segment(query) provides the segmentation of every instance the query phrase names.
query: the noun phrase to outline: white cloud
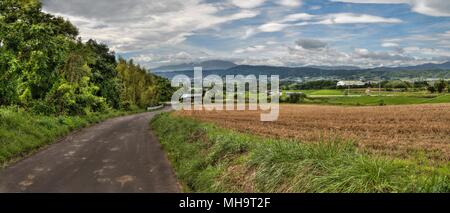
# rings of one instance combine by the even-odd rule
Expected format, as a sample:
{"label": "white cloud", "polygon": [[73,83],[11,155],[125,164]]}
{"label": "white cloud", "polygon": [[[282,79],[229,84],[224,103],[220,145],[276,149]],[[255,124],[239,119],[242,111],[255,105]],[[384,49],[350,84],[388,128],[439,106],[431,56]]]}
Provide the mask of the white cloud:
{"label": "white cloud", "polygon": [[274,32],[281,31],[290,25],[286,24],[279,23],[273,22],[269,22],[271,23],[267,23],[260,26],[257,28],[262,32]]}
{"label": "white cloud", "polygon": [[300,7],[302,5],[302,1],[300,0],[280,0],[278,1],[277,2],[277,3],[283,6],[290,7]]}
{"label": "white cloud", "polygon": [[317,16],[306,13],[297,13],[295,14],[291,14],[286,16],[281,22],[285,22],[302,21],[307,21],[312,19]]}
{"label": "white cloud", "polygon": [[246,29],[244,34],[243,35],[242,37],[241,35],[241,39],[246,39],[252,36],[256,33],[256,30],[253,28],[250,28]]}
{"label": "white cloud", "polygon": [[[315,15],[307,13],[293,13],[291,7],[300,7],[302,1],[274,0],[267,4],[268,0],[229,0],[220,2],[209,0],[166,0],[162,1],[144,0],[131,0],[127,1],[115,0],[76,0],[71,1],[51,0],[43,0],[45,11],[58,14],[70,19],[79,28],[83,38],[93,38],[106,43],[115,50],[149,67],[211,59],[229,59],[243,64],[289,66],[314,65],[349,65],[367,67],[412,65],[431,62],[440,62],[450,58],[450,32],[426,33],[417,30],[412,34],[406,34],[402,37],[389,39],[382,37],[381,47],[386,47],[386,51],[374,51],[367,47],[347,49],[344,43],[359,44],[353,42],[356,37],[361,39],[369,32],[353,31],[342,33],[338,31],[318,31],[318,35],[328,34],[329,38],[303,38],[312,27],[304,31],[293,28],[307,25],[380,24],[395,24],[402,23],[401,19],[366,14],[348,13],[336,13]],[[375,0],[361,1],[341,0],[343,1],[361,3],[407,3],[414,10],[424,14],[445,15],[450,1],[431,0],[427,1],[413,0]],[[188,37],[202,34],[207,37],[205,42],[200,45],[195,44],[198,40],[190,43],[184,42]],[[255,34],[263,32],[280,32],[284,34],[255,36]],[[252,18],[259,17],[249,22],[233,22],[241,19]],[[351,39],[342,36],[347,33],[356,34]],[[308,10],[318,10],[321,6],[311,6]],[[259,21],[268,21],[258,26]],[[442,3],[437,9],[436,2]],[[328,27],[336,30],[340,27]],[[214,40],[207,40],[211,37],[217,38]],[[217,45],[209,43],[217,41]],[[380,42],[370,40],[367,42]],[[223,42],[229,42],[225,46]]]}
{"label": "white cloud", "polygon": [[289,61],[284,62],[289,64],[298,63],[305,65],[316,65],[339,66],[339,65],[364,67],[366,68],[384,66],[396,66],[415,65],[430,62],[432,59],[422,58],[418,58],[408,55],[395,52],[377,52],[364,48],[356,48],[351,52],[340,51],[331,47],[311,49],[294,47],[289,49],[289,56],[285,58]]}
{"label": "white cloud", "polygon": [[264,4],[266,0],[232,0],[231,2],[238,7],[248,9],[258,7]]}
{"label": "white cloud", "polygon": [[390,42],[383,42],[382,45],[382,47],[390,48],[395,47],[399,47],[399,44],[398,43]]}
{"label": "white cloud", "polygon": [[388,18],[377,16],[370,15],[366,14],[344,13],[339,13],[320,15],[313,15],[305,13],[289,14],[279,21],[266,23],[258,27],[260,32],[274,32],[281,31],[288,27],[297,26],[301,26],[319,24],[323,25],[346,24],[373,24],[377,23],[394,24],[402,23],[402,20],[395,18]]}
{"label": "white cloud", "polygon": [[219,15],[223,5],[211,4],[204,3],[200,0],[178,0],[156,1],[134,0],[125,1],[115,0],[100,0],[96,1],[86,0],[69,1],[49,0],[44,0],[44,9],[65,17],[72,21],[76,26],[80,28],[81,36],[87,38],[93,38],[109,44],[114,50],[126,52],[158,47],[166,45],[175,45],[184,41],[187,37],[192,35],[201,30],[215,27],[221,24],[241,19],[256,17],[260,12],[247,10],[243,9],[227,15]]}
{"label": "white cloud", "polygon": [[323,17],[317,24],[359,24],[380,23],[387,23],[394,24],[403,22],[399,19],[395,18],[387,18],[365,14],[343,13],[337,13],[335,14],[330,14]]}
{"label": "white cloud", "polygon": [[147,52],[139,54],[135,56],[130,57],[136,62],[147,67],[147,68],[173,64],[189,63],[203,59],[208,60],[206,59],[211,59],[211,56],[206,53],[197,51],[191,51],[193,52],[188,51],[180,50],[182,51],[177,51],[170,53],[166,53],[156,52],[158,53],[151,52]]}
{"label": "white cloud", "polygon": [[[312,65],[335,66],[357,66],[365,68],[370,68],[382,66],[403,66],[416,65],[426,63],[438,63],[443,62],[449,58],[450,52],[439,49],[411,47],[406,48],[402,53],[395,50],[389,51],[375,51],[365,48],[355,48],[350,51],[344,51],[336,49],[322,39],[307,39],[303,38],[298,40],[294,45],[286,45],[277,42],[269,43],[267,42],[262,45],[255,45],[240,49],[234,50],[234,56],[238,58],[235,62],[242,64],[259,65],[288,66],[303,66]],[[414,56],[416,52],[425,52],[421,57]]]}
{"label": "white cloud", "polygon": [[450,1],[446,0],[333,0],[331,1],[339,2],[354,3],[377,4],[409,4],[415,12],[431,16],[450,16]]}
{"label": "white cloud", "polygon": [[266,46],[264,45],[254,45],[256,46],[251,46],[246,48],[240,49],[235,50],[234,53],[238,54],[247,53],[251,53],[265,50],[266,48]]}
{"label": "white cloud", "polygon": [[426,48],[411,46],[413,47],[409,47],[403,48],[404,51],[410,53],[415,53],[421,55],[438,58],[447,58],[447,61],[450,56],[450,50],[446,50],[434,48]]}

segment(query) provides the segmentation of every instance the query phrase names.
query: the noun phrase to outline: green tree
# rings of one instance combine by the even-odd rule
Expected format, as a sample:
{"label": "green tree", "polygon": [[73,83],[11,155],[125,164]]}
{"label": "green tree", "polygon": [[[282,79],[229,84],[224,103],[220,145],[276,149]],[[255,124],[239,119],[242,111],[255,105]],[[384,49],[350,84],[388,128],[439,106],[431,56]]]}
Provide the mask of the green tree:
{"label": "green tree", "polygon": [[52,89],[47,96],[48,103],[54,105],[57,111],[56,112],[60,114],[73,114],[71,115],[89,114],[92,112],[102,111],[107,109],[106,99],[95,95],[99,89],[95,84],[91,83],[91,77],[92,75],[91,70],[81,55],[75,53],[69,56],[61,71],[62,78],[56,83],[54,84]]}
{"label": "green tree", "polygon": [[140,67],[139,65],[135,65],[132,60],[128,61],[120,58],[118,63],[117,70],[119,77],[121,81],[122,87],[120,98],[121,98],[121,104],[124,108],[137,107],[143,107],[143,108],[159,104],[160,101],[169,97],[169,94],[172,90],[167,80],[162,80],[161,78],[154,75],[150,73],[145,69]]}
{"label": "green tree", "polygon": [[436,88],[433,86],[428,86],[427,89],[430,93],[435,93],[436,92]]}
{"label": "green tree", "polygon": [[90,40],[85,43],[78,36],[78,29],[68,21],[63,18],[44,13],[41,9],[41,3],[37,0],[0,0],[0,105],[19,105],[36,113],[79,114],[87,114],[94,112],[102,111],[111,107],[118,109],[122,104],[126,107],[145,107],[158,104],[160,100],[170,98],[172,90],[168,81],[152,74],[132,61],[127,62],[121,58],[117,64],[115,53],[110,50],[107,45]]}
{"label": "green tree", "polygon": [[290,94],[288,100],[289,103],[302,103],[307,96],[303,93],[293,93],[295,94]]}
{"label": "green tree", "polygon": [[441,81],[437,81],[434,86],[436,88],[437,92],[442,93],[443,93],[445,89],[446,89],[448,85],[447,82],[443,81],[445,80],[439,80]]}
{"label": "green tree", "polygon": [[14,84],[1,93],[6,93],[9,97],[3,98],[2,102],[6,102],[6,104],[12,104],[20,100],[26,102],[31,99],[42,99],[58,79],[57,70],[56,68],[63,63],[67,55],[67,50],[65,49],[68,45],[78,33],[75,27],[62,19],[41,12],[41,5],[39,1],[29,0],[2,0],[0,3],[0,30],[1,52],[6,54],[7,57],[1,57],[2,72],[7,74],[1,80],[0,84],[5,84],[9,82],[14,82]]}
{"label": "green tree", "polygon": [[93,59],[89,66],[91,67],[93,76],[92,80],[95,84],[99,85],[99,90],[97,95],[104,97],[108,100],[108,104],[116,109],[120,107],[120,92],[121,94],[120,80],[116,69],[117,65],[115,53],[110,51],[107,45],[103,44],[100,44],[93,40],[86,41],[86,45],[93,55]]}

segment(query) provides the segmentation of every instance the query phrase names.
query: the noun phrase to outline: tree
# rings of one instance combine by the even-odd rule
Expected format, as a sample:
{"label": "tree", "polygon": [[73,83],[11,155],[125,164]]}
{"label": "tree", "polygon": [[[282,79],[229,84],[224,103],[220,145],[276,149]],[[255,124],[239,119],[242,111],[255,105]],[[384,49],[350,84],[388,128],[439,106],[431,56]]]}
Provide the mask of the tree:
{"label": "tree", "polygon": [[63,18],[42,12],[40,0],[0,0],[0,105],[18,105],[37,113],[52,114],[50,113],[77,115],[103,111],[111,107],[119,109],[121,105],[143,107],[158,104],[161,98],[170,98],[172,89],[168,81],[152,74],[132,61],[127,62],[121,58],[117,64],[115,53],[110,50],[107,45],[91,40],[84,43],[78,36],[78,29],[68,21]]}
{"label": "tree", "polygon": [[[13,104],[19,100],[23,101],[31,99],[42,99],[58,79],[57,70],[56,68],[63,63],[67,54],[66,47],[78,33],[74,26],[68,22],[50,15],[41,12],[41,5],[39,1],[33,0],[1,0],[0,5],[0,30],[1,52],[6,54],[9,57],[2,57],[0,62],[3,66],[1,71],[9,74],[2,79],[1,85],[10,82],[14,82],[14,85],[8,88],[9,91],[4,91],[10,96],[16,96],[4,98],[3,103],[6,98],[8,104]],[[15,90],[13,93],[9,90]]]}
{"label": "tree", "polygon": [[47,98],[48,103],[56,106],[57,112],[59,114],[69,114],[73,115],[88,114],[92,112],[104,111],[107,108],[106,99],[95,95],[100,88],[90,81],[92,74],[91,70],[82,56],[77,53],[73,53],[68,58],[61,71],[62,78],[56,83],[53,86],[52,90],[48,93]]}
{"label": "tree", "polygon": [[443,81],[445,80],[439,80],[441,81],[437,81],[434,86],[439,93],[443,93],[445,89],[446,89],[448,85],[447,82]]}
{"label": "tree", "polygon": [[103,44],[100,44],[93,40],[89,40],[86,44],[87,48],[91,51],[93,55],[93,59],[89,66],[91,67],[93,75],[92,81],[99,85],[99,90],[97,95],[101,96],[106,98],[110,106],[117,109],[120,107],[120,81],[117,70],[116,71],[117,64],[115,56],[115,53],[110,51],[107,45]]}
{"label": "tree", "polygon": [[161,78],[150,73],[146,69],[142,68],[138,65],[135,65],[132,60],[128,61],[120,58],[117,67],[117,71],[119,75],[119,79],[121,80],[122,88],[120,98],[122,107],[126,108],[139,107],[146,107],[156,105],[162,100],[166,100],[167,98],[172,97],[170,91],[173,91],[168,81]]}
{"label": "tree", "polygon": [[436,88],[433,86],[428,86],[427,89],[430,93],[435,93],[436,92]]}
{"label": "tree", "polygon": [[293,93],[295,94],[290,94],[288,100],[289,103],[302,103],[306,97],[307,96],[303,93]]}
{"label": "tree", "polygon": [[391,89],[405,89],[405,90],[412,87],[411,83],[399,80],[395,80],[393,81],[389,81],[384,83],[383,86],[384,88]]}

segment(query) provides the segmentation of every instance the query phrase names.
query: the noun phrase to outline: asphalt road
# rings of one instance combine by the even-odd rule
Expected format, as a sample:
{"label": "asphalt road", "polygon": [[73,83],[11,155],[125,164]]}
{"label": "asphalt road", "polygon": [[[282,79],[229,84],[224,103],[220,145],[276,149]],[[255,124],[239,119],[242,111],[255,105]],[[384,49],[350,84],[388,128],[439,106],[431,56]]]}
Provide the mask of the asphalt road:
{"label": "asphalt road", "polygon": [[0,171],[0,192],[70,192],[103,192],[107,193],[172,192],[179,192],[180,190],[169,162],[158,141],[149,128],[149,121],[158,111],[111,119],[99,124],[86,128],[67,137],[61,141],[35,154]]}

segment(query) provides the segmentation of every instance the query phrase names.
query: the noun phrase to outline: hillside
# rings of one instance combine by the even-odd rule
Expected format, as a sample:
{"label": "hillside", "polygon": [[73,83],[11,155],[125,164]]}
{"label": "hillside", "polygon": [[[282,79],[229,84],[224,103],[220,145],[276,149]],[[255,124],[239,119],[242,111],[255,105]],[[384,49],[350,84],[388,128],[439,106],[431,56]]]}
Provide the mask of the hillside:
{"label": "hillside", "polygon": [[229,69],[238,65],[228,61],[218,60],[208,60],[210,61],[205,61],[197,63],[185,63],[174,65],[163,66],[152,69],[153,71],[158,72],[179,71],[187,70],[191,70],[195,67],[203,67],[203,69],[208,70],[222,70]]}

